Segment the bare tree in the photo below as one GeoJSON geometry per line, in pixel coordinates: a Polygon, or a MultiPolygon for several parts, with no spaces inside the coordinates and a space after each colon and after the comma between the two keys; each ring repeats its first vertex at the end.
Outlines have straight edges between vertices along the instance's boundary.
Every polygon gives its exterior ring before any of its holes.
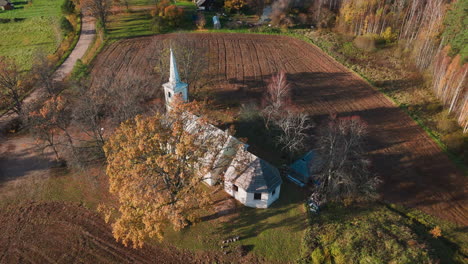
{"type": "Polygon", "coordinates": [[[16,63],[11,59],[4,57],[0,57],[0,98],[2,102],[6,102],[4,107],[12,107],[13,111],[20,115],[22,108],[22,96],[25,94],[26,90],[24,86],[21,82],[22,76],[18,67],[16,63]]]}
{"type": "Polygon", "coordinates": [[[53,151],[57,162],[63,162],[62,154],[67,147],[73,147],[73,142],[67,129],[71,119],[70,116],[70,111],[66,107],[68,104],[67,100],[61,96],[54,96],[43,102],[39,101],[28,104],[28,115],[26,115],[26,122],[33,136],[36,140],[40,149],[43,153],[49,149],[53,151]]]}
{"type": "Polygon", "coordinates": [[[159,53],[158,58],[155,63],[155,71],[159,73],[160,81],[161,86],[168,78],[168,74],[167,65],[169,65],[169,49],[172,48],[176,58],[180,75],[182,81],[188,84],[189,94],[196,96],[198,91],[207,84],[209,80],[203,77],[209,66],[209,54],[207,49],[203,47],[197,46],[195,42],[181,35],[177,35],[175,38],[162,42],[158,40],[152,43],[155,51],[159,53]]]}
{"type": "Polygon", "coordinates": [[[82,84],[76,84],[77,95],[76,93],[72,116],[75,123],[74,123],[86,137],[78,139],[84,141],[87,149],[91,149],[99,157],[103,157],[103,152],[102,148],[105,144],[104,129],[104,125],[106,117],[109,113],[110,109],[106,109],[106,105],[104,104],[90,92],[89,88],[82,84]]]}
{"type": "Polygon", "coordinates": [[[285,150],[292,155],[300,152],[305,150],[306,142],[308,138],[308,130],[312,128],[311,122],[309,117],[306,113],[302,113],[296,112],[289,110],[286,115],[280,118],[276,123],[279,128],[280,128],[282,133],[278,137],[277,143],[281,146],[283,151],[285,150]]]}
{"type": "Polygon", "coordinates": [[[273,75],[268,85],[267,84],[267,89],[262,99],[263,101],[264,108],[262,111],[262,115],[264,118],[266,127],[268,128],[273,120],[278,120],[283,112],[290,106],[291,102],[291,87],[287,80],[285,71],[281,71],[275,75],[273,75]]]}
{"type": "Polygon", "coordinates": [[[96,18],[104,30],[105,32],[107,28],[106,25],[108,21],[108,16],[110,15],[111,11],[112,4],[112,0],[85,0],[84,2],[84,6],[89,9],[89,10],[94,18],[96,18]]]}
{"type": "Polygon", "coordinates": [[[52,76],[54,72],[54,66],[52,62],[47,58],[47,54],[43,51],[37,51],[34,57],[33,70],[34,75],[38,82],[38,84],[44,87],[50,96],[54,95],[56,91],[56,87],[54,82],[52,76]]]}
{"type": "Polygon", "coordinates": [[[369,171],[370,164],[370,160],[365,157],[365,139],[367,125],[357,116],[345,118],[338,118],[332,116],[327,125],[321,130],[317,143],[317,152],[321,159],[323,166],[316,175],[316,179],[319,183],[316,188],[321,197],[321,201],[332,200],[341,200],[350,198],[359,199],[376,197],[376,188],[381,180],[369,171]]]}

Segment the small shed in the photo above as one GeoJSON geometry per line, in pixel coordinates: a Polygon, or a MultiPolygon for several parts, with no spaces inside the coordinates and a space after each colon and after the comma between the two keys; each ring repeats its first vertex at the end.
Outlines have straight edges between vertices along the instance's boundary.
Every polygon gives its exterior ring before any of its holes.
{"type": "Polygon", "coordinates": [[[290,167],[290,172],[288,176],[292,181],[301,186],[301,187],[309,182],[311,178],[310,167],[311,163],[315,158],[315,154],[313,151],[309,151],[303,156],[292,164],[290,167]],[[300,182],[295,182],[298,181],[300,182]]]}
{"type": "Polygon", "coordinates": [[[277,168],[267,162],[244,149],[239,149],[231,164],[225,174],[225,191],[246,206],[256,208],[267,208],[275,201],[279,198],[282,181],[279,171],[277,168]]]}
{"type": "Polygon", "coordinates": [[[194,1],[196,4],[198,9],[201,10],[210,10],[214,3],[214,0],[194,0],[194,1]]]}
{"type": "Polygon", "coordinates": [[[9,0],[0,0],[0,10],[11,10],[15,7],[14,6],[9,0]]]}

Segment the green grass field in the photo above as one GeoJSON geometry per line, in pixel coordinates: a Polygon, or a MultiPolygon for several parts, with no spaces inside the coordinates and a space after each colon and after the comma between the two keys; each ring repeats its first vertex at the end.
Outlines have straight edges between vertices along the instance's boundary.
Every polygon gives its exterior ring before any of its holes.
{"type": "MultiPolygon", "coordinates": [[[[152,28],[152,17],[150,14],[151,7],[145,10],[135,10],[140,6],[153,5],[155,1],[149,0],[129,0],[130,12],[124,12],[111,16],[109,20],[107,36],[111,41],[114,40],[129,38],[152,35],[156,34],[152,28]]],[[[183,8],[185,17],[180,28],[183,29],[193,29],[195,25],[191,20],[192,15],[195,11],[195,6],[193,2],[179,1],[175,4],[183,8]]]]}
{"type": "Polygon", "coordinates": [[[253,254],[270,262],[275,262],[288,263],[295,262],[300,257],[300,245],[304,232],[307,227],[307,223],[304,205],[304,200],[303,191],[296,186],[289,182],[284,182],[281,189],[281,194],[279,200],[275,201],[268,209],[256,209],[238,205],[235,215],[226,222],[220,222],[215,219],[198,223],[179,232],[168,229],[165,238],[164,242],[180,248],[194,250],[215,250],[220,251],[232,250],[234,247],[242,245],[247,247],[253,254]],[[235,242],[226,249],[220,249],[220,241],[239,235],[240,241],[235,242]]]}
{"type": "Polygon", "coordinates": [[[16,9],[7,11],[0,11],[0,19],[11,19],[20,18],[25,20],[16,22],[0,23],[1,40],[0,41],[0,56],[7,56],[15,59],[23,70],[28,70],[31,68],[33,55],[36,50],[41,49],[49,54],[54,53],[62,40],[62,36],[59,25],[61,13],[60,7],[63,0],[33,0],[33,4],[29,5],[26,1],[17,1],[13,1],[16,9]]]}

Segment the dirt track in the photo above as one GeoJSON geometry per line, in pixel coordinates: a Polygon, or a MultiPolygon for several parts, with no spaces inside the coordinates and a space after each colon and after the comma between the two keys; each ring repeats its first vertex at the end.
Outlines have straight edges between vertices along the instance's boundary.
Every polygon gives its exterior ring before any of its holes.
{"type": "MultiPolygon", "coordinates": [[[[183,37],[193,41],[193,45],[207,47],[210,53],[209,79],[216,80],[214,96],[227,105],[259,99],[264,88],[265,82],[278,69],[285,69],[294,88],[294,101],[308,111],[318,120],[323,120],[330,112],[335,112],[342,116],[349,115],[360,115],[369,125],[371,152],[376,171],[385,181],[381,189],[384,199],[420,209],[430,214],[468,226],[467,180],[442,151],[414,121],[384,96],[348,70],[315,47],[304,42],[286,37],[237,34],[190,34],[183,37]]],[[[94,64],[93,76],[112,78],[110,85],[117,85],[127,78],[138,79],[141,86],[151,86],[155,76],[153,71],[155,54],[153,44],[172,35],[164,35],[120,41],[106,48],[94,64]]]]}

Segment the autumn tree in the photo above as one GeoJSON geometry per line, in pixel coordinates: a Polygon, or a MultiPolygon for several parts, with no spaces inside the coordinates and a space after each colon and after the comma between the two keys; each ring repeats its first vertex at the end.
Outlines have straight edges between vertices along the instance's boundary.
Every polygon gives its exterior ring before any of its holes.
{"type": "Polygon", "coordinates": [[[227,12],[232,12],[230,11],[235,10],[236,12],[240,12],[241,9],[247,4],[246,0],[226,0],[224,3],[224,7],[227,12]]]}
{"type": "Polygon", "coordinates": [[[26,118],[27,122],[26,123],[29,128],[39,147],[42,152],[49,150],[53,152],[57,162],[63,162],[63,157],[60,151],[73,146],[73,141],[70,134],[68,133],[67,128],[71,119],[70,116],[70,111],[65,107],[68,103],[64,97],[60,96],[54,96],[43,102],[36,103],[37,109],[30,112],[29,113],[26,118]]]}
{"type": "Polygon", "coordinates": [[[93,17],[97,20],[99,25],[101,26],[104,31],[106,31],[107,27],[108,17],[110,15],[112,6],[112,0],[85,0],[84,3],[84,7],[88,9],[91,13],[93,17]]]}
{"type": "MultiPolygon", "coordinates": [[[[370,165],[370,160],[366,158],[365,143],[366,129],[367,125],[357,116],[342,118],[336,118],[336,116],[332,116],[327,125],[323,127],[317,139],[317,152],[322,164],[322,166],[314,176],[318,183],[315,194],[319,193],[321,202],[329,200],[364,199],[376,197],[376,188],[380,181],[369,169],[370,165]]],[[[315,172],[318,168],[313,168],[315,172]]]]}
{"type": "Polygon", "coordinates": [[[110,191],[118,197],[119,203],[118,208],[119,214],[115,222],[112,226],[115,238],[127,245],[131,244],[135,247],[141,247],[147,237],[163,238],[165,226],[172,226],[175,230],[179,230],[189,224],[196,216],[196,209],[209,203],[209,196],[206,190],[200,186],[206,171],[205,165],[208,157],[218,157],[212,152],[224,145],[219,137],[206,136],[202,119],[192,114],[203,112],[200,103],[192,103],[184,104],[176,103],[168,114],[158,113],[149,117],[138,116],[134,119],[122,123],[104,146],[108,164],[106,173],[109,177],[110,191]]]}
{"type": "Polygon", "coordinates": [[[5,107],[12,107],[12,110],[18,114],[20,114],[22,109],[22,97],[26,91],[25,86],[22,82],[22,75],[16,63],[11,59],[4,57],[0,57],[0,98],[3,103],[5,107]]]}
{"type": "Polygon", "coordinates": [[[168,0],[164,0],[157,3],[155,7],[151,12],[152,17],[153,15],[153,30],[157,32],[157,33],[161,33],[166,31],[173,27],[179,26],[182,21],[184,12],[182,8],[179,7],[174,4],[171,4],[168,0]]]}

